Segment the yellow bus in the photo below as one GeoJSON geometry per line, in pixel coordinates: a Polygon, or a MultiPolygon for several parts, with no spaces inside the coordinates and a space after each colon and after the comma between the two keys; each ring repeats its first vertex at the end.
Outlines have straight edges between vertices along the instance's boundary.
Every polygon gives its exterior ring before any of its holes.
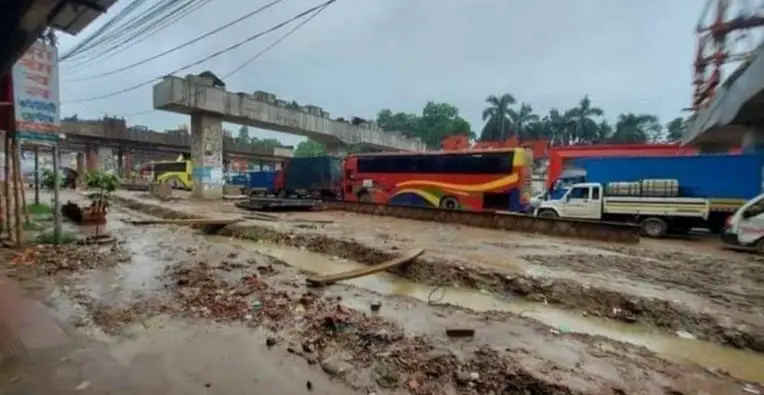
{"type": "Polygon", "coordinates": [[[169,183],[173,189],[185,189],[190,190],[192,187],[192,166],[190,160],[178,160],[174,161],[168,161],[154,162],[152,165],[153,178],[155,182],[162,183],[169,183]]]}

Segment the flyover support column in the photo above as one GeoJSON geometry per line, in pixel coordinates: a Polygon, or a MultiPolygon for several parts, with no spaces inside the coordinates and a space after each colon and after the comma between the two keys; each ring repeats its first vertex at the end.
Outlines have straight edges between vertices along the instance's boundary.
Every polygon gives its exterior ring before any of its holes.
{"type": "Polygon", "coordinates": [[[117,153],[117,174],[120,178],[124,178],[125,177],[124,168],[124,154],[123,149],[119,146],[117,153]]]}
{"type": "Polygon", "coordinates": [[[100,169],[99,160],[98,147],[91,145],[87,145],[85,149],[85,158],[86,170],[87,172],[96,171],[100,169]]]}
{"type": "Polygon", "coordinates": [[[748,153],[764,153],[764,127],[750,126],[743,136],[742,142],[742,146],[743,152],[748,153]]]}
{"type": "Polygon", "coordinates": [[[86,171],[85,156],[85,154],[81,152],[77,152],[76,155],[76,169],[78,176],[79,177],[83,177],[86,171]]]}
{"type": "Polygon", "coordinates": [[[223,143],[222,116],[215,114],[200,112],[191,115],[191,160],[193,168],[192,179],[193,177],[192,197],[202,199],[221,199],[223,195],[223,143]]]}

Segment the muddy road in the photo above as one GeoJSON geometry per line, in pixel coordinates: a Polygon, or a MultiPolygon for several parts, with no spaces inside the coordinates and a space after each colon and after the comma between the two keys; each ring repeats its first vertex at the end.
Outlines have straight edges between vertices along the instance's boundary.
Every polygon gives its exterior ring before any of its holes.
{"type": "MultiPolygon", "coordinates": [[[[762,259],[746,254],[721,250],[715,240],[701,239],[673,240],[644,240],[639,246],[623,246],[593,242],[585,242],[516,233],[339,212],[278,214],[281,221],[248,220],[226,230],[229,235],[299,247],[360,262],[369,263],[388,259],[402,250],[421,248],[426,250],[418,264],[396,271],[403,278],[430,285],[456,285],[568,308],[584,315],[602,317],[629,323],[635,322],[673,334],[679,333],[724,345],[764,352],[764,272],[762,259]]],[[[163,216],[212,216],[224,218],[236,218],[246,214],[228,202],[212,204],[196,203],[181,199],[165,205],[140,194],[123,192],[121,196],[129,198],[132,206],[163,216]]]]}
{"type": "MultiPolygon", "coordinates": [[[[764,383],[760,355],[677,337],[650,338],[648,330],[641,334],[648,344],[643,347],[605,337],[619,330],[594,321],[574,321],[565,310],[543,309],[544,304],[530,305],[524,300],[463,287],[436,289],[386,273],[318,289],[305,288],[305,272],[329,272],[361,265],[334,255],[316,255],[303,248],[289,248],[263,240],[259,243],[201,234],[189,229],[170,226],[132,227],[119,221],[139,214],[122,210],[110,213],[109,231],[120,240],[115,246],[40,248],[29,258],[34,264],[12,266],[8,275],[48,284],[40,294],[57,312],[60,319],[77,328],[74,337],[94,351],[83,358],[64,357],[76,365],[103,361],[102,366],[123,366],[124,373],[114,377],[96,372],[93,377],[73,379],[88,381],[92,391],[145,377],[144,383],[156,383],[167,393],[240,393],[242,386],[286,393],[316,393],[513,394],[643,394],[746,393],[746,381],[764,383]],[[705,361],[670,351],[673,339],[675,349],[693,348],[716,356],[705,361]],[[291,381],[260,379],[275,366],[294,372],[291,381]],[[444,330],[456,327],[475,329],[475,338],[449,339],[444,330]],[[578,325],[601,327],[602,335],[575,333],[578,325]],[[660,340],[664,342],[664,352],[650,351],[660,340]],[[380,311],[374,314],[369,306],[381,302],[380,311]]],[[[40,384],[29,368],[18,373],[10,384],[26,390],[40,384]]]]}

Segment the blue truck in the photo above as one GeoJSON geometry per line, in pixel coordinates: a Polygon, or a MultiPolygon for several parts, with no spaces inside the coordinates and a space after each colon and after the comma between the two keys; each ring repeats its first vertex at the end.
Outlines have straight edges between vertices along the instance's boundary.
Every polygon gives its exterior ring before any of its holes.
{"type": "Polygon", "coordinates": [[[275,194],[274,188],[277,171],[249,171],[244,173],[233,174],[228,182],[230,185],[239,186],[246,195],[265,196],[275,194]]]}
{"type": "Polygon", "coordinates": [[[728,216],[750,199],[764,192],[764,154],[699,154],[684,156],[605,157],[582,158],[573,162],[573,166],[564,170],[561,176],[547,193],[547,199],[552,200],[560,199],[567,192],[571,185],[581,183],[598,183],[602,185],[635,183],[645,180],[676,180],[679,189],[673,193],[678,197],[708,199],[710,206],[707,227],[714,232],[721,231],[728,216]]]}

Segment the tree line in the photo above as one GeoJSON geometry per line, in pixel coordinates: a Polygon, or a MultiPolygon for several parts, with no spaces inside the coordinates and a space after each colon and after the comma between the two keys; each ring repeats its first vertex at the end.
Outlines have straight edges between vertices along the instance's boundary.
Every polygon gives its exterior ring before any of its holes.
{"type": "MultiPolygon", "coordinates": [[[[518,102],[512,94],[487,96],[482,116],[483,126],[479,133],[474,132],[469,122],[461,116],[457,107],[451,104],[431,101],[426,104],[420,114],[393,111],[389,109],[380,110],[374,121],[382,131],[398,131],[406,136],[420,138],[430,149],[438,149],[442,140],[452,135],[463,135],[482,141],[503,141],[516,136],[521,141],[546,139],[554,146],[604,144],[630,144],[679,140],[686,127],[686,120],[678,117],[663,125],[656,115],[641,113],[623,113],[618,115],[613,125],[606,119],[604,110],[594,105],[588,96],[584,96],[574,107],[567,109],[552,109],[546,114],[536,113],[528,102],[518,102]]],[[[313,156],[326,154],[320,143],[309,140],[298,144],[294,156],[313,156]]],[[[359,151],[355,147],[351,147],[350,152],[359,151]]]]}

